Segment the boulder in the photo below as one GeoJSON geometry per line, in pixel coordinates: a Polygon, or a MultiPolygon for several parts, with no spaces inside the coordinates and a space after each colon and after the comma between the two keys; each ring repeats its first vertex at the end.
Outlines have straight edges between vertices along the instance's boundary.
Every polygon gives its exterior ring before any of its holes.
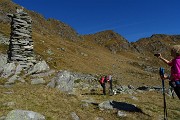
{"type": "Polygon", "coordinates": [[[62,91],[68,92],[72,92],[74,84],[74,79],[72,77],[71,73],[68,71],[61,71],[63,72],[59,72],[56,78],[56,84],[57,84],[56,88],[60,89],[62,91]]]}
{"type": "Polygon", "coordinates": [[[7,62],[7,55],[1,54],[0,55],[0,67],[4,66],[7,62]]]}
{"type": "Polygon", "coordinates": [[[7,120],[45,120],[45,116],[42,115],[36,112],[24,110],[13,110],[8,113],[6,118],[4,119],[7,120]]]}
{"type": "Polygon", "coordinates": [[[72,92],[74,87],[78,87],[81,86],[83,88],[89,88],[90,85],[86,83],[82,82],[82,85],[80,81],[88,81],[86,82],[91,83],[95,80],[97,80],[97,78],[96,78],[92,75],[79,73],[67,71],[66,70],[64,71],[62,70],[57,73],[56,78],[55,76],[52,80],[51,78],[51,82],[49,82],[47,86],[54,88],[57,88],[61,90],[61,91],[72,92]]]}
{"type": "Polygon", "coordinates": [[[74,112],[72,112],[71,115],[72,119],[75,120],[80,120],[79,116],[76,116],[78,115],[74,112]]]}
{"type": "Polygon", "coordinates": [[[52,79],[50,83],[49,82],[47,86],[52,87],[58,88],[60,91],[68,92],[72,92],[73,90],[74,82],[74,78],[69,71],[61,71],[57,73],[56,77],[52,79]]]}
{"type": "Polygon", "coordinates": [[[14,74],[16,67],[15,63],[8,63],[3,66],[3,70],[1,76],[2,77],[7,78],[13,74],[14,74]]]}
{"type": "Polygon", "coordinates": [[[44,72],[49,70],[50,68],[46,62],[44,61],[39,61],[38,63],[33,66],[33,67],[28,70],[28,75],[36,73],[39,73],[44,72]]]}
{"type": "Polygon", "coordinates": [[[33,85],[38,84],[44,84],[45,82],[46,81],[42,78],[34,78],[36,79],[31,79],[31,84],[35,84],[33,85]]]}

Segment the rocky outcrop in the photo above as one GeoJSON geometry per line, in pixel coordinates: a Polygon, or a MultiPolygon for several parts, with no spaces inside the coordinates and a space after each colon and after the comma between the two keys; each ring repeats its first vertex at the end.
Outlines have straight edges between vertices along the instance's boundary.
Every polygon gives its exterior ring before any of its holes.
{"type": "Polygon", "coordinates": [[[96,80],[98,78],[92,77],[94,76],[82,74],[68,71],[64,70],[66,71],[61,70],[63,71],[59,71],[55,77],[51,80],[47,86],[54,88],[56,88],[60,90],[61,91],[67,92],[69,93],[73,92],[74,85],[75,81],[81,80],[88,81],[96,80]]]}
{"type": "Polygon", "coordinates": [[[56,72],[54,70],[50,70],[50,68],[46,62],[44,61],[38,61],[35,65],[31,66],[26,70],[25,71],[20,63],[17,63],[13,62],[9,63],[7,61],[7,55],[1,54],[0,55],[0,77],[7,79],[7,82],[4,84],[14,84],[16,81],[25,82],[23,78],[24,77],[28,76],[29,74],[32,77],[31,84],[42,84],[46,82],[43,79],[43,78],[48,76],[56,72]]]}

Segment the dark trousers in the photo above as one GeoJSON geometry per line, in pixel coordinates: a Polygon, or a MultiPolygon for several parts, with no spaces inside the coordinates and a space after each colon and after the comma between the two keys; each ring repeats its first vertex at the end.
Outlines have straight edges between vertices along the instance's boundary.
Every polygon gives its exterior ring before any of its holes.
{"type": "Polygon", "coordinates": [[[109,81],[110,87],[111,92],[112,90],[112,80],[109,81]]]}
{"type": "Polygon", "coordinates": [[[174,89],[175,92],[179,99],[180,99],[180,86],[176,86],[174,89]]]}
{"type": "Polygon", "coordinates": [[[106,95],[106,87],[105,83],[101,83],[101,85],[103,89],[103,94],[106,95]]]}
{"type": "MultiPolygon", "coordinates": [[[[108,81],[109,85],[109,94],[112,94],[112,80],[108,81]]],[[[101,85],[103,89],[103,94],[106,95],[106,83],[101,83],[101,85]]]]}
{"type": "Polygon", "coordinates": [[[173,87],[174,90],[179,99],[180,99],[180,86],[179,82],[174,82],[170,81],[169,84],[172,88],[173,87]]]}

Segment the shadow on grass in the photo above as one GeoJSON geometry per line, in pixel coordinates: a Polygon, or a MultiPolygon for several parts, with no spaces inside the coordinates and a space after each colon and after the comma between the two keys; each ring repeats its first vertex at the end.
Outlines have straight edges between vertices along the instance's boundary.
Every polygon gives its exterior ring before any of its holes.
{"type": "Polygon", "coordinates": [[[85,93],[83,94],[80,95],[103,95],[105,94],[95,93],[85,93]]]}

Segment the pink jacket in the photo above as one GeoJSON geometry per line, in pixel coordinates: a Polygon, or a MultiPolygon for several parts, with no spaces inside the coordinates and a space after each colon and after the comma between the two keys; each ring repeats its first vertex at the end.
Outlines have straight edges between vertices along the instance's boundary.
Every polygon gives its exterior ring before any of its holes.
{"type": "Polygon", "coordinates": [[[105,77],[101,77],[100,82],[101,84],[104,83],[105,79],[105,77]]]}
{"type": "Polygon", "coordinates": [[[178,56],[172,60],[168,65],[171,66],[171,73],[172,81],[175,81],[180,80],[180,56],[178,56]]]}

